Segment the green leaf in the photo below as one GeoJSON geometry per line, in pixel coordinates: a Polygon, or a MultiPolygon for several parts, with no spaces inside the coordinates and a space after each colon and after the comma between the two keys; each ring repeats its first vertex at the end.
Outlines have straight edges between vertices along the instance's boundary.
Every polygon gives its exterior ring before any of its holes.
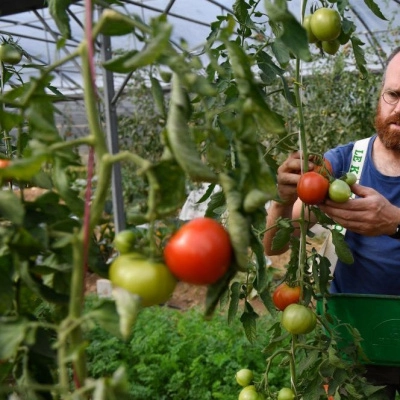
{"type": "Polygon", "coordinates": [[[69,39],[71,36],[71,31],[69,21],[69,17],[67,11],[71,3],[71,0],[47,0],[49,11],[55,22],[62,36],[69,39]]]}
{"type": "Polygon", "coordinates": [[[294,231],[294,228],[292,227],[285,228],[281,227],[276,233],[273,239],[272,245],[272,249],[275,250],[280,250],[284,248],[290,241],[292,232],[294,231]]]}
{"type": "Polygon", "coordinates": [[[0,213],[1,217],[17,225],[22,225],[24,218],[25,214],[25,210],[19,197],[15,196],[14,192],[8,191],[0,191],[0,213]]]}
{"type": "Polygon", "coordinates": [[[6,360],[15,356],[20,346],[23,342],[28,328],[28,323],[24,318],[14,319],[3,317],[0,320],[0,360],[6,360]]]}
{"type": "Polygon", "coordinates": [[[338,257],[343,263],[349,264],[353,264],[354,260],[353,255],[347,243],[345,242],[343,234],[342,234],[338,231],[335,229],[331,229],[332,235],[332,241],[335,247],[335,250],[338,257]]]}
{"type": "Polygon", "coordinates": [[[280,34],[276,37],[289,48],[288,49],[299,58],[306,61],[311,61],[312,58],[309,50],[309,46],[306,31],[297,20],[294,16],[287,8],[286,2],[277,2],[273,3],[267,0],[265,0],[265,5],[267,13],[270,18],[271,22],[280,24],[280,34]]]}
{"type": "Polygon", "coordinates": [[[364,2],[371,11],[379,18],[383,20],[387,20],[387,19],[382,13],[379,7],[374,1],[375,0],[364,0],[364,2]]]}
{"type": "Polygon", "coordinates": [[[237,314],[240,297],[240,286],[241,286],[239,282],[233,282],[230,288],[230,298],[228,312],[228,324],[232,323],[234,320],[237,314]]]}
{"type": "Polygon", "coordinates": [[[255,312],[254,311],[250,304],[251,303],[246,302],[245,305],[245,310],[241,316],[240,321],[242,322],[243,326],[246,336],[250,343],[254,343],[256,339],[256,321],[259,317],[259,315],[255,312]]]}
{"type": "Polygon", "coordinates": [[[164,97],[164,92],[160,84],[159,80],[153,77],[150,78],[151,86],[151,91],[157,111],[162,115],[160,116],[166,117],[166,111],[164,97]]]}
{"type": "Polygon", "coordinates": [[[363,76],[367,76],[368,72],[366,68],[366,61],[364,51],[361,47],[361,46],[365,44],[357,37],[353,35],[350,39],[352,46],[357,67],[362,75],[363,76]]]}
{"type": "Polygon", "coordinates": [[[190,105],[187,94],[182,86],[180,77],[176,74],[174,74],[172,82],[171,100],[166,127],[168,144],[176,160],[180,166],[189,176],[194,181],[216,182],[217,177],[211,169],[205,164],[201,160],[200,154],[197,150],[196,145],[190,134],[188,124],[188,120],[190,113],[190,105]]]}
{"type": "Polygon", "coordinates": [[[41,154],[26,158],[14,159],[7,167],[0,170],[0,177],[3,179],[14,179],[24,181],[29,181],[41,170],[43,163],[47,160],[47,156],[45,154],[41,154]]]}
{"type": "Polygon", "coordinates": [[[144,49],[138,52],[129,52],[122,56],[110,60],[103,63],[104,68],[108,69],[115,72],[125,73],[132,72],[142,67],[156,63],[159,58],[168,50],[170,50],[170,44],[169,42],[172,31],[172,26],[166,23],[159,26],[155,36],[144,48],[144,49]]]}

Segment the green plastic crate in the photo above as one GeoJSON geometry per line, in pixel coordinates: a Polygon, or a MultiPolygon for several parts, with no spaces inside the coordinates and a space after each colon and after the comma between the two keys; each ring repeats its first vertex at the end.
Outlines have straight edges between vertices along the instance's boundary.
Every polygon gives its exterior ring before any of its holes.
{"type": "MultiPolygon", "coordinates": [[[[337,318],[340,322],[349,324],[358,330],[363,339],[361,346],[365,354],[368,359],[368,363],[379,365],[383,365],[400,366],[400,296],[376,295],[344,294],[333,294],[326,298],[325,309],[323,311],[323,302],[319,298],[317,302],[317,312],[321,315],[324,311],[337,318]]],[[[350,335],[346,329],[341,329],[340,332],[343,339],[343,346],[351,340],[350,335]]]]}

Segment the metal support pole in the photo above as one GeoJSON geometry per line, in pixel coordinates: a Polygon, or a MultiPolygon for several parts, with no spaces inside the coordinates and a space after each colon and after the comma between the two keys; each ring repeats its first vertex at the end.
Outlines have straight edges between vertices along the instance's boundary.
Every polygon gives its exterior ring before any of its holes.
{"type": "MultiPolygon", "coordinates": [[[[113,73],[103,68],[104,96],[105,114],[107,141],[110,153],[115,154],[119,151],[117,115],[115,102],[112,104],[112,100],[115,94],[113,73]]],[[[126,225],[122,192],[122,188],[121,167],[119,163],[114,163],[112,173],[112,200],[115,230],[116,233],[124,229],[126,225]]],[[[111,58],[111,41],[109,36],[102,36],[101,43],[101,58],[103,62],[111,58]]]]}

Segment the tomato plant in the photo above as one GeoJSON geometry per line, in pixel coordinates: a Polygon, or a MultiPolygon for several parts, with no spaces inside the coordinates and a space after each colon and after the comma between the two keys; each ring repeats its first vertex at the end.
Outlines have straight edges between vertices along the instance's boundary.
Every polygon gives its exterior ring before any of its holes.
{"type": "Polygon", "coordinates": [[[109,278],[112,284],[122,288],[141,297],[141,305],[145,307],[161,304],[165,302],[169,299],[175,288],[176,284],[176,280],[167,267],[163,263],[147,259],[137,253],[128,253],[117,257],[112,263],[109,270],[109,278]]]}
{"type": "Polygon", "coordinates": [[[19,63],[21,61],[22,57],[22,53],[13,45],[9,43],[4,43],[0,45],[0,62],[7,63],[5,64],[15,65],[19,63]]]}
{"type": "Polygon", "coordinates": [[[346,202],[350,197],[352,192],[351,191],[350,187],[344,180],[340,179],[335,179],[329,186],[329,198],[334,201],[340,203],[346,202]]]}
{"type": "Polygon", "coordinates": [[[295,395],[292,389],[284,387],[279,390],[277,400],[293,400],[295,399],[295,395]]]}
{"type": "Polygon", "coordinates": [[[292,304],[287,306],[283,312],[281,322],[283,327],[289,332],[293,334],[305,334],[311,332],[316,326],[316,316],[314,312],[309,308],[303,305],[299,304],[292,304]]]}
{"type": "Polygon", "coordinates": [[[191,284],[204,285],[215,283],[219,279],[226,273],[230,265],[233,253],[229,235],[223,226],[213,219],[204,217],[193,219],[182,226],[168,241],[164,250],[164,256],[165,262],[171,271],[178,279],[191,284]]]}
{"type": "Polygon", "coordinates": [[[298,182],[297,188],[297,192],[300,199],[305,203],[311,205],[315,205],[323,202],[326,197],[328,193],[329,187],[329,181],[325,177],[318,173],[313,171],[308,171],[301,176],[298,182]]]}
{"type": "Polygon", "coordinates": [[[332,41],[338,38],[341,32],[341,21],[340,14],[335,10],[331,8],[321,7],[315,11],[312,15],[310,22],[310,26],[313,33],[318,40],[323,41],[332,41]]]}
{"type": "Polygon", "coordinates": [[[237,383],[241,386],[245,387],[250,385],[254,378],[254,375],[252,370],[248,369],[242,369],[238,371],[235,376],[237,383]]]}
{"type": "Polygon", "coordinates": [[[272,298],[276,308],[282,311],[289,305],[294,303],[298,303],[300,299],[301,291],[300,286],[290,286],[285,282],[281,284],[274,290],[272,298]]]}

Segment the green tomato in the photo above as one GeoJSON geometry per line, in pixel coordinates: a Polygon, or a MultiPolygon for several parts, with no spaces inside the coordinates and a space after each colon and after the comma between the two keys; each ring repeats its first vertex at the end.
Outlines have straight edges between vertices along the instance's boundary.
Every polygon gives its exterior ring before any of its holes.
{"type": "Polygon", "coordinates": [[[252,382],[254,378],[253,371],[249,369],[240,369],[236,374],[236,380],[238,384],[244,387],[248,386],[252,382]]]}
{"type": "Polygon", "coordinates": [[[11,44],[7,43],[3,43],[0,47],[0,61],[4,63],[14,65],[18,64],[21,60],[22,59],[22,55],[21,53],[16,47],[11,44]]]}
{"type": "Polygon", "coordinates": [[[310,332],[315,329],[316,325],[316,316],[314,312],[309,308],[303,305],[293,303],[286,307],[282,314],[281,324],[287,331],[293,334],[305,334],[310,332]]]}
{"type": "Polygon", "coordinates": [[[295,399],[295,395],[292,389],[284,387],[285,388],[280,389],[280,390],[278,393],[278,395],[277,400],[293,400],[295,399]]]}
{"type": "Polygon", "coordinates": [[[323,7],[316,10],[312,15],[310,22],[310,26],[313,33],[318,40],[323,41],[332,41],[338,38],[341,32],[341,23],[340,14],[336,10],[329,8],[323,7]]]}
{"type": "Polygon", "coordinates": [[[121,254],[125,254],[131,252],[136,239],[136,236],[134,232],[130,230],[122,230],[116,234],[113,243],[116,250],[121,254]]]}
{"type": "Polygon", "coordinates": [[[254,385],[251,385],[244,387],[239,394],[238,400],[259,400],[259,394],[256,389],[254,385]]]}
{"type": "Polygon", "coordinates": [[[357,179],[357,175],[355,173],[351,172],[347,172],[342,178],[342,180],[343,180],[350,186],[356,183],[357,179]]]}
{"type": "Polygon", "coordinates": [[[347,201],[350,197],[352,192],[351,191],[350,186],[343,180],[339,179],[335,179],[329,186],[328,195],[329,193],[329,198],[334,201],[339,203],[343,203],[347,201]]]}
{"type": "Polygon", "coordinates": [[[306,15],[303,21],[303,28],[306,30],[307,34],[308,42],[311,43],[316,43],[318,40],[313,33],[311,29],[310,23],[312,15],[306,15]]]}
{"type": "Polygon", "coordinates": [[[130,292],[139,296],[143,307],[162,304],[168,300],[174,291],[177,281],[165,264],[144,258],[141,254],[135,253],[128,253],[116,257],[109,267],[109,278],[113,286],[120,287],[130,292]]]}
{"type": "Polygon", "coordinates": [[[340,43],[339,40],[336,39],[332,41],[322,41],[322,49],[323,49],[325,53],[332,55],[336,54],[340,47],[340,43]]]}

